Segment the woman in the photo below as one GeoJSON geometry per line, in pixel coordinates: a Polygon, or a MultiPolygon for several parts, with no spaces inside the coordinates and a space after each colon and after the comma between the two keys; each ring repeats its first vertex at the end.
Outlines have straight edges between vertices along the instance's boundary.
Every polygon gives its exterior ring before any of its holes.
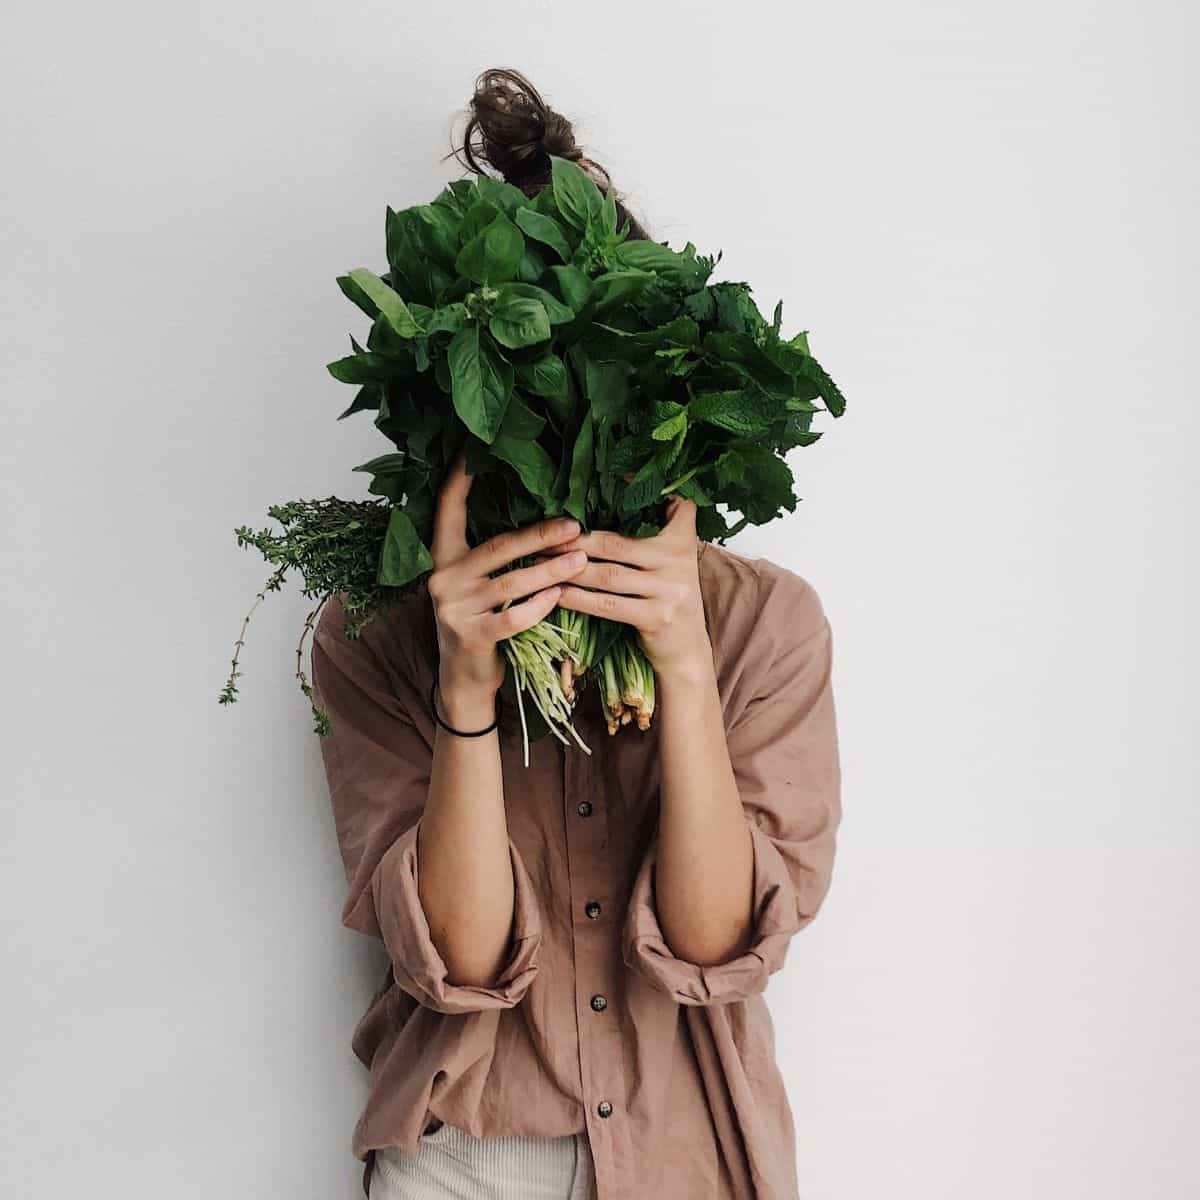
{"type": "MultiPolygon", "coordinates": [[[[796,1200],[794,1129],[763,992],[794,934],[814,918],[828,890],[841,811],[830,627],[812,584],[780,565],[697,540],[693,502],[671,498],[660,534],[638,540],[550,519],[472,547],[467,542],[466,504],[472,481],[459,458],[439,492],[431,572],[416,591],[349,641],[338,596],[326,603],[313,640],[312,684],[333,722],[321,748],[349,887],[343,924],[382,941],[391,965],[354,1033],[354,1051],[370,1071],[370,1092],[352,1139],[370,1200],[479,1196],[555,1200],[716,1200],[733,1197],[796,1200]],[[656,674],[658,705],[650,730],[624,729],[610,739],[596,695],[585,690],[573,718],[592,755],[549,736],[534,742],[524,767],[519,713],[497,703],[505,662],[497,643],[545,617],[556,605],[622,620],[635,627],[656,674]]],[[[549,181],[549,153],[582,161],[569,127],[515,71],[480,76],[464,147],[473,170],[479,154],[530,195],[549,181]]]]}

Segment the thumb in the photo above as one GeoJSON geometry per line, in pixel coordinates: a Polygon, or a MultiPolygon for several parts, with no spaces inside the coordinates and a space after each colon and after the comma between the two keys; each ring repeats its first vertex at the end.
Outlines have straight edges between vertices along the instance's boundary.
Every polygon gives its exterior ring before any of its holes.
{"type": "Polygon", "coordinates": [[[666,515],[667,519],[664,530],[677,530],[692,536],[696,535],[697,506],[694,500],[674,494],[669,498],[666,515]]]}
{"type": "Polygon", "coordinates": [[[432,552],[435,562],[454,561],[467,551],[467,499],[475,477],[466,471],[465,447],[460,451],[447,471],[439,489],[435,516],[432,552]]]}

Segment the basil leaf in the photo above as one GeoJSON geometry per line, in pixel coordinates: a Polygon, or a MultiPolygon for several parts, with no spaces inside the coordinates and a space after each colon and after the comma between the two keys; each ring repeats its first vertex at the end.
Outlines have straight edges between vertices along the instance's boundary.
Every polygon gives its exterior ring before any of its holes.
{"type": "Polygon", "coordinates": [[[536,300],[544,307],[551,325],[567,323],[575,318],[575,312],[560,301],[551,293],[542,287],[522,282],[505,283],[498,289],[501,300],[517,297],[536,300]]]}
{"type": "Polygon", "coordinates": [[[380,553],[377,572],[377,584],[401,588],[410,583],[421,574],[433,568],[432,557],[422,541],[412,520],[402,507],[394,507],[391,511],[387,529],[380,553]]]}
{"type": "Polygon", "coordinates": [[[464,326],[468,318],[465,304],[456,302],[434,310],[427,323],[425,332],[427,337],[431,337],[434,333],[455,333],[464,326]]]}
{"type": "Polygon", "coordinates": [[[585,368],[585,385],[592,412],[598,422],[610,422],[618,419],[624,412],[629,402],[629,378],[627,365],[617,362],[598,362],[588,359],[585,368]]]}
{"type": "Polygon", "coordinates": [[[461,274],[478,283],[494,284],[513,279],[516,275],[525,249],[524,239],[519,229],[506,216],[500,215],[463,246],[456,259],[456,268],[461,274]]]}
{"type": "Polygon", "coordinates": [[[582,231],[600,217],[603,205],[603,198],[595,182],[577,163],[553,154],[551,160],[553,193],[556,204],[564,219],[576,229],[582,231]]]}
{"type": "Polygon", "coordinates": [[[543,357],[530,362],[517,364],[515,368],[517,382],[526,390],[540,396],[565,396],[567,392],[566,368],[562,358],[552,353],[548,353],[543,357]]]}
{"type": "Polygon", "coordinates": [[[503,361],[483,336],[477,323],[473,322],[459,331],[450,342],[447,352],[454,408],[464,425],[482,441],[491,443],[500,429],[511,394],[513,371],[511,365],[503,361]]]}
{"type": "Polygon", "coordinates": [[[537,438],[545,428],[546,418],[535,412],[519,397],[515,396],[510,400],[500,431],[500,435],[520,439],[532,440],[537,438]]]}
{"type": "Polygon", "coordinates": [[[693,292],[701,285],[704,275],[702,266],[693,258],[688,258],[660,243],[643,239],[623,242],[614,253],[614,257],[625,267],[653,273],[678,288],[693,292]]]}
{"type": "Polygon", "coordinates": [[[490,447],[492,455],[508,463],[516,470],[522,482],[531,495],[544,504],[551,500],[555,473],[555,467],[547,452],[538,442],[501,433],[495,438],[490,447]]]}
{"type": "Polygon", "coordinates": [[[520,348],[548,340],[550,336],[550,325],[545,308],[537,300],[517,298],[511,298],[498,303],[489,321],[489,329],[498,342],[510,348],[520,348]]]}
{"type": "Polygon", "coordinates": [[[559,291],[566,305],[578,313],[585,305],[591,292],[592,284],[588,276],[576,266],[550,266],[549,271],[557,283],[559,291]]]}
{"type": "Polygon", "coordinates": [[[423,332],[402,298],[378,276],[364,268],[357,268],[349,272],[349,278],[376,306],[391,328],[402,338],[415,338],[423,332]]]}
{"type": "Polygon", "coordinates": [[[616,270],[600,275],[593,280],[588,305],[588,316],[597,317],[618,305],[631,301],[642,294],[654,280],[654,276],[648,272],[625,270],[616,270]]]}
{"type": "Polygon", "coordinates": [[[408,374],[408,370],[404,364],[393,359],[376,353],[363,352],[326,364],[327,369],[332,376],[341,382],[356,384],[366,384],[380,382],[408,374]]]}
{"type": "Polygon", "coordinates": [[[594,427],[592,415],[586,411],[572,450],[569,493],[564,503],[565,510],[573,516],[586,528],[588,523],[586,500],[587,490],[592,478],[594,463],[594,427]]]}
{"type": "Polygon", "coordinates": [[[551,217],[546,216],[530,208],[520,208],[516,213],[514,218],[517,225],[527,237],[548,246],[557,253],[564,263],[570,262],[572,251],[558,223],[551,217]]]}

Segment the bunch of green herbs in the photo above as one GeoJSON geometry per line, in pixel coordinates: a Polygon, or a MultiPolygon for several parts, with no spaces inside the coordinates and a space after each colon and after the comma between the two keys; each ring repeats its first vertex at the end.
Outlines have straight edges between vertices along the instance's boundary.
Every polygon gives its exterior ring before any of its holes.
{"type": "MultiPolygon", "coordinates": [[[[351,336],[352,353],[326,365],[333,377],[358,389],[339,419],[367,411],[391,448],[353,469],[368,475],[373,502],[307,501],[271,508],[285,534],[236,530],[240,545],[256,547],[277,568],[265,590],[276,590],[289,569],[301,571],[306,596],[344,595],[348,637],[420,583],[434,567],[430,551],[438,489],[460,449],[474,480],[468,499],[468,537],[472,544],[546,517],[570,513],[588,530],[608,529],[639,538],[661,529],[665,498],[676,494],[696,502],[698,537],[723,542],[749,524],[760,525],[796,508],[795,481],[785,455],[821,437],[811,426],[815,412],[844,413],[845,398],[809,348],[806,332],[781,336],[782,303],[766,321],[745,282],[708,282],[719,259],[629,236],[628,226],[618,227],[615,203],[578,164],[554,156],[551,184],[533,196],[487,176],[451,182],[429,203],[386,213],[386,271],[357,268],[336,279],[341,289],[371,322],[364,346],[351,336]]],[[[648,729],[655,705],[654,675],[631,627],[559,606],[537,625],[505,640],[506,693],[519,706],[525,743],[548,732],[588,750],[570,720],[582,684],[595,678],[610,734],[629,722],[648,729]]],[[[221,702],[236,699],[237,654],[221,702]]],[[[328,716],[314,704],[318,732],[329,732],[328,716]]],[[[306,696],[314,697],[298,663],[298,675],[306,696]]]]}

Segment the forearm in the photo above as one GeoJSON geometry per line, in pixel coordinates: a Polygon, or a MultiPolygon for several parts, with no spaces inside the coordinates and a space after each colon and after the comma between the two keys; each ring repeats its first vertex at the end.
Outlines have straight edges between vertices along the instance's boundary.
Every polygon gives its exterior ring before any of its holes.
{"type": "MultiPolygon", "coordinates": [[[[514,883],[510,858],[498,735],[495,730],[480,737],[460,737],[438,728],[435,737],[429,790],[418,836],[418,872],[419,894],[435,945],[446,964],[450,983],[487,985],[497,976],[509,952],[514,903],[514,883]]],[[[495,693],[485,690],[455,686],[448,681],[437,692],[438,711],[444,720],[459,729],[482,729],[495,717],[495,693]]]]}
{"type": "Polygon", "coordinates": [[[660,701],[656,718],[659,728],[661,777],[658,846],[655,869],[655,903],[664,935],[674,954],[703,966],[726,961],[744,950],[751,932],[753,885],[753,846],[729,757],[720,700],[709,646],[703,655],[657,678],[660,701]]]}

